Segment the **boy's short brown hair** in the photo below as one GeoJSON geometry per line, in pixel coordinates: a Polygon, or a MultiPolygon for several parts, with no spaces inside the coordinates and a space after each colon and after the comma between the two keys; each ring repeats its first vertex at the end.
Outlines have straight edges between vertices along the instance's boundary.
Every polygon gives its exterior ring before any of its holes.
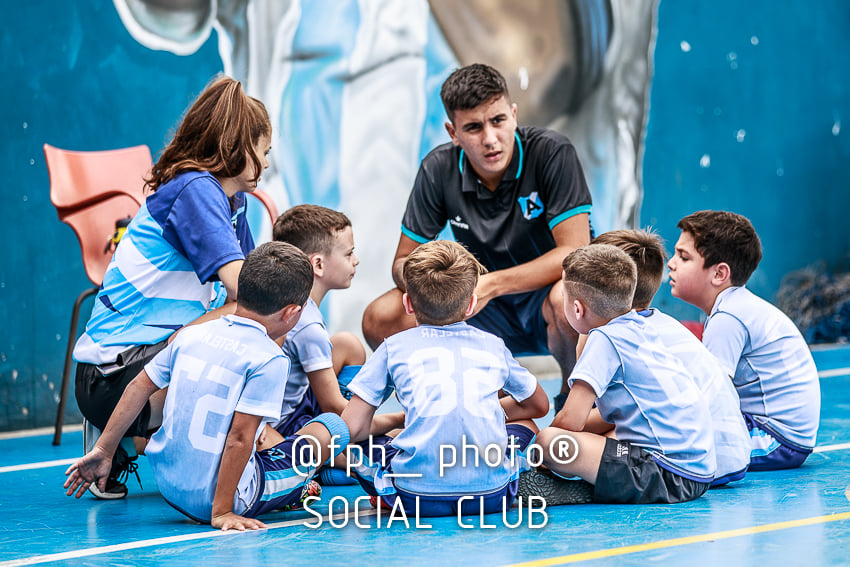
{"type": "Polygon", "coordinates": [[[237,303],[241,306],[260,315],[270,315],[291,304],[302,306],[306,303],[313,284],[313,270],[308,258],[302,251],[293,245],[281,242],[267,242],[259,246],[247,255],[238,278],[237,303]]]}
{"type": "Polygon", "coordinates": [[[351,221],[345,214],[325,207],[309,204],[301,204],[290,208],[277,218],[273,227],[273,240],[292,243],[308,255],[319,253],[324,254],[330,253],[333,247],[336,234],[351,225],[351,221]]]}
{"type": "Polygon", "coordinates": [[[650,228],[646,229],[631,229],[615,230],[604,233],[594,238],[591,244],[607,244],[615,246],[627,253],[635,263],[637,268],[637,283],[631,308],[648,308],[654,296],[660,287],[667,258],[662,239],[650,228]]]}
{"type": "Polygon", "coordinates": [[[693,237],[695,249],[704,259],[704,269],[723,262],[729,265],[731,273],[730,282],[735,286],[740,286],[745,284],[757,267],[762,257],[762,250],[759,238],[752,224],[746,217],[732,212],[705,210],[690,214],[679,221],[677,227],[693,237]]]}
{"type": "Polygon", "coordinates": [[[633,260],[620,248],[606,244],[595,244],[579,248],[570,253],[563,261],[563,280],[567,296],[571,299],[578,299],[597,315],[608,320],[630,311],[637,280],[637,268],[633,260]]]}
{"type": "Polygon", "coordinates": [[[408,296],[419,324],[440,325],[447,325],[463,320],[480,275],[487,271],[466,248],[454,241],[431,241],[418,246],[405,260],[402,273],[408,296]]]}

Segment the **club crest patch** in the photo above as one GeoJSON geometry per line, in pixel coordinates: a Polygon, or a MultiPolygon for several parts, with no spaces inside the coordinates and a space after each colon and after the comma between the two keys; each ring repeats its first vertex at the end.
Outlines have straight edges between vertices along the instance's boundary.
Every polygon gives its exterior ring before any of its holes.
{"type": "Polygon", "coordinates": [[[526,197],[519,197],[517,201],[520,208],[525,219],[530,220],[534,219],[541,215],[544,210],[544,206],[537,192],[535,191],[526,197]]]}

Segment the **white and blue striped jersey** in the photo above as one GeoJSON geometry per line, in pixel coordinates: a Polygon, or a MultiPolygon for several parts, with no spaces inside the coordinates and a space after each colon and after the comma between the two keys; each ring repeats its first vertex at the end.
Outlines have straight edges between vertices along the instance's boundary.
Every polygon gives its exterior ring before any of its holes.
{"type": "Polygon", "coordinates": [[[85,331],[74,348],[74,360],[97,365],[113,362],[118,354],[132,346],[161,342],[173,332],[205,313],[218,293],[217,270],[229,262],[243,259],[255,246],[245,218],[245,196],[238,192],[234,198],[235,211],[218,181],[209,172],[184,172],[163,185],[146,200],[128,227],[107,269],[85,331]]]}
{"type": "MultiPolygon", "coordinates": [[[[263,421],[255,436],[255,440],[265,422],[277,420],[284,392],[289,363],[277,344],[269,338],[263,325],[251,319],[230,315],[204,324],[185,328],[168,347],[155,356],[144,368],[152,382],[160,388],[168,387],[162,425],[147,444],[146,453],[161,493],[168,502],[188,515],[201,521],[210,522],[213,501],[224,446],[235,412],[261,416],[263,421]]],[[[257,498],[259,478],[253,452],[239,482],[232,510],[239,515],[257,498]]]]}
{"type": "Polygon", "coordinates": [[[504,457],[508,442],[505,415],[499,401],[499,391],[503,390],[519,402],[531,397],[537,386],[537,380],[514,359],[500,338],[460,322],[445,326],[422,325],[387,337],[349,385],[350,390],[375,408],[381,404],[386,386],[391,382],[406,415],[404,430],[391,442],[399,451],[392,461],[393,484],[409,493],[427,495],[465,495],[489,493],[503,488],[518,471],[519,460],[504,457]],[[440,471],[440,462],[447,464],[453,460],[455,464],[440,471]]]}
{"type": "Polygon", "coordinates": [[[289,358],[291,365],[278,425],[286,420],[303,400],[309,386],[307,373],[333,367],[332,354],[332,346],[324,319],[318,307],[312,299],[308,299],[297,324],[288,332],[283,347],[284,354],[289,358]]]}
{"type": "Polygon", "coordinates": [[[804,449],[811,449],[815,446],[820,414],[820,391],[818,373],[810,351],[798,329],[790,319],[776,307],[741,286],[726,289],[719,294],[705,325],[703,343],[724,365],[733,378],[740,400],[742,411],[751,415],[760,426],[786,444],[804,449]]]}
{"type": "Polygon", "coordinates": [[[615,437],[649,451],[659,465],[680,475],[701,482],[711,482],[717,470],[711,416],[689,371],[678,357],[669,353],[657,329],[634,310],[590,331],[585,347],[569,379],[570,386],[578,379],[588,383],[597,395],[597,406],[603,419],[615,426],[615,437]]]}
{"type": "Polygon", "coordinates": [[[722,365],[692,333],[678,321],[656,309],[638,312],[655,329],[668,352],[678,357],[695,382],[708,406],[712,421],[717,466],[716,478],[720,479],[729,475],[743,471],[750,463],[750,435],[740,410],[740,402],[730,375],[725,372],[722,365]]]}

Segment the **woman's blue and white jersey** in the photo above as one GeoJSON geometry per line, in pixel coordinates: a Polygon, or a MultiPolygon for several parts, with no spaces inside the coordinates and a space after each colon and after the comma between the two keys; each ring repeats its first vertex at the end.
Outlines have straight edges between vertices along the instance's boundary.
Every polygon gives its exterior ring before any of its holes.
{"type": "Polygon", "coordinates": [[[333,367],[332,354],[332,346],[324,319],[318,307],[312,299],[308,299],[297,324],[288,332],[283,347],[283,351],[290,360],[291,366],[281,411],[279,423],[284,422],[301,403],[307,391],[309,384],[307,373],[333,367]]]}
{"type": "Polygon", "coordinates": [[[678,357],[669,352],[656,329],[634,310],[590,331],[586,345],[569,379],[570,386],[578,379],[588,383],[597,394],[597,406],[603,419],[614,425],[616,439],[647,449],[662,467],[699,482],[709,482],[714,478],[716,467],[712,424],[708,407],[689,372],[678,357]]]}
{"type": "Polygon", "coordinates": [[[656,309],[652,309],[645,312],[639,312],[650,326],[654,327],[668,352],[678,357],[694,380],[708,406],[712,418],[717,466],[716,477],[719,479],[744,470],[750,463],[750,435],[741,413],[738,395],[729,375],[724,370],[718,359],[712,355],[696,336],[678,321],[656,309]]]}
{"type": "Polygon", "coordinates": [[[234,198],[234,209],[217,179],[207,172],[184,172],[160,187],[148,197],[128,227],[107,269],[85,332],[74,347],[74,359],[79,362],[101,364],[115,361],[117,354],[132,346],[157,343],[207,311],[218,293],[217,270],[231,261],[241,260],[255,247],[245,216],[245,196],[238,192],[234,198]]]}
{"type": "Polygon", "coordinates": [[[499,402],[499,391],[503,390],[519,402],[531,397],[537,386],[537,380],[514,359],[500,338],[460,322],[445,326],[422,325],[388,337],[369,359],[349,385],[349,389],[375,408],[382,402],[385,388],[391,382],[406,415],[404,430],[391,442],[400,451],[392,460],[392,475],[396,486],[410,493],[428,495],[462,495],[493,492],[505,486],[517,471],[516,463],[505,457],[508,439],[505,424],[505,414],[499,402]]]}
{"type": "MultiPolygon", "coordinates": [[[[251,319],[231,315],[200,325],[187,327],[144,368],[152,382],[161,388],[168,387],[162,425],[147,444],[146,453],[161,493],[168,502],[188,515],[202,521],[210,521],[221,458],[235,412],[260,416],[263,422],[255,435],[255,441],[264,424],[277,419],[284,392],[289,363],[278,345],[269,338],[263,325],[251,319]]],[[[239,515],[256,499],[259,479],[253,452],[239,482],[232,510],[239,515]]]]}
{"type": "Polygon", "coordinates": [[[796,445],[803,449],[811,449],[815,446],[820,414],[820,392],[818,372],[809,349],[798,329],[790,319],[776,307],[741,286],[728,288],[719,294],[705,325],[703,343],[724,365],[733,378],[740,399],[742,411],[751,415],[766,430],[787,444],[796,445]]]}

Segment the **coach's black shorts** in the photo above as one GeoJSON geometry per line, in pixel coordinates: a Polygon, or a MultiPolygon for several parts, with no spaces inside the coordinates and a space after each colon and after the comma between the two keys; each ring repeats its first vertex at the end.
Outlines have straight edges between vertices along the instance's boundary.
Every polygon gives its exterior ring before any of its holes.
{"type": "Polygon", "coordinates": [[[625,442],[608,438],[606,442],[598,473],[593,496],[594,502],[607,503],[633,503],[638,504],[686,502],[700,497],[709,487],[710,482],[699,482],[683,477],[660,466],[649,452],[625,442]]]}
{"type": "MultiPolygon", "coordinates": [[[[126,387],[155,355],[167,346],[167,340],[151,345],[142,345],[131,348],[119,354],[114,365],[104,365],[100,366],[86,363],[78,363],[76,372],[75,393],[78,406],[84,418],[100,430],[104,429],[126,387]]],[[[127,431],[125,436],[147,436],[151,410],[148,402],[127,431]]]]}

